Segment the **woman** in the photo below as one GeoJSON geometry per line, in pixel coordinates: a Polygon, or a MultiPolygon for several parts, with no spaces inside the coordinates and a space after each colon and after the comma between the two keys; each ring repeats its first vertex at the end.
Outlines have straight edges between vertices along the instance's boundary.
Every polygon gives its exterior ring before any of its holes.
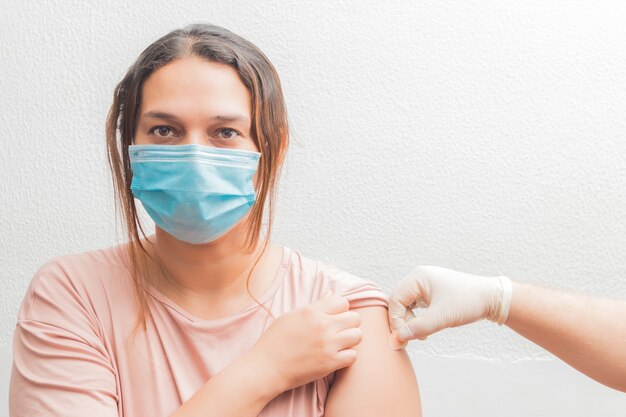
{"type": "Polygon", "coordinates": [[[35,274],[21,307],[14,337],[14,362],[10,391],[11,416],[257,416],[413,416],[421,414],[417,384],[406,353],[389,349],[385,297],[377,286],[269,242],[274,191],[288,142],[286,114],[279,78],[269,61],[254,45],[223,28],[210,25],[192,25],[158,39],[144,51],[116,88],[107,126],[108,152],[118,201],[128,232],[129,244],[92,252],[63,256],[47,263],[35,274]],[[146,237],[139,222],[134,198],[138,199],[155,222],[155,235],[146,237]],[[269,208],[268,233],[261,234],[265,207],[269,208]]]}

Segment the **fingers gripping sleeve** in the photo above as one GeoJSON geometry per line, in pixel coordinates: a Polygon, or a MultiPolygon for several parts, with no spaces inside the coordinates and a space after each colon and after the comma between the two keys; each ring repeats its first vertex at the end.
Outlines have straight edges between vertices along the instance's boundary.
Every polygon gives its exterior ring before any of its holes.
{"type": "MultiPolygon", "coordinates": [[[[370,281],[365,280],[349,273],[334,267],[319,263],[318,268],[318,281],[320,284],[322,296],[330,291],[335,295],[346,297],[350,305],[350,309],[379,306],[388,308],[387,297],[378,285],[370,281]]],[[[326,394],[332,385],[334,384],[336,373],[334,372],[324,378],[324,396],[321,402],[325,404],[326,398],[326,394]]]]}

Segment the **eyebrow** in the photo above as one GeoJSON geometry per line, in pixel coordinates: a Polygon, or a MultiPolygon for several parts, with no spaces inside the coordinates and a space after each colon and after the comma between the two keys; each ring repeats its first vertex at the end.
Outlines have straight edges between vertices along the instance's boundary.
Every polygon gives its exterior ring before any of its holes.
{"type": "MultiPolygon", "coordinates": [[[[229,121],[238,121],[249,122],[250,120],[249,118],[243,115],[237,114],[225,114],[223,115],[217,115],[210,118],[214,120],[229,121]]],[[[174,115],[169,113],[156,111],[150,111],[145,113],[140,117],[148,117],[175,121],[179,119],[174,115]]]]}

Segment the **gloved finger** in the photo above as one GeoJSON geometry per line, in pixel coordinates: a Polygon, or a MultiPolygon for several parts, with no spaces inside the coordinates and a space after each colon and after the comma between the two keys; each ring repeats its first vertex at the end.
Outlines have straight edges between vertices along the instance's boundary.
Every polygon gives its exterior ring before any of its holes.
{"type": "Polygon", "coordinates": [[[327,314],[332,315],[342,313],[349,310],[349,304],[348,300],[344,297],[333,295],[327,295],[327,296],[312,304],[311,307],[327,314]]]}
{"type": "Polygon", "coordinates": [[[389,334],[388,341],[389,346],[394,350],[398,350],[403,349],[408,345],[407,341],[403,342],[399,341],[398,338],[398,334],[397,332],[393,332],[389,334]]]}
{"type": "Polygon", "coordinates": [[[420,281],[420,277],[416,274],[417,269],[404,277],[393,291],[389,299],[389,307],[388,311],[389,317],[389,323],[392,330],[398,330],[403,327],[407,319],[407,313],[412,319],[412,309],[418,306],[424,306],[429,304],[429,296],[422,291],[422,286],[420,281]]]}
{"type": "Polygon", "coordinates": [[[406,347],[408,343],[407,341],[402,342],[398,340],[398,330],[402,329],[406,324],[408,322],[415,318],[415,314],[411,308],[406,308],[402,307],[405,309],[405,314],[403,319],[393,323],[397,323],[397,327],[395,329],[392,325],[392,333],[389,335],[388,340],[389,344],[392,349],[397,350],[402,349],[406,347]]]}
{"type": "Polygon", "coordinates": [[[388,304],[388,309],[389,323],[392,330],[395,331],[401,329],[405,324],[407,315],[412,314],[412,311],[409,309],[396,298],[390,298],[388,304]]]}
{"type": "Polygon", "coordinates": [[[432,334],[442,329],[444,326],[441,325],[440,315],[435,311],[429,310],[425,310],[423,314],[419,314],[409,321],[405,323],[404,327],[397,332],[397,338],[399,342],[403,342],[416,339],[424,340],[432,334]]]}
{"type": "Polygon", "coordinates": [[[390,298],[406,307],[413,305],[417,302],[422,299],[422,294],[418,280],[413,273],[410,273],[401,280],[396,286],[392,292],[390,298]]]}
{"type": "Polygon", "coordinates": [[[413,310],[409,308],[410,309],[407,309],[405,314],[404,321],[405,323],[411,320],[416,317],[416,316],[413,310]]]}
{"type": "Polygon", "coordinates": [[[419,295],[419,291],[416,284],[409,275],[405,277],[396,285],[389,298],[389,311],[390,321],[393,321],[392,328],[394,324],[399,325],[401,320],[405,317],[406,311],[410,306],[415,304],[419,295]]]}

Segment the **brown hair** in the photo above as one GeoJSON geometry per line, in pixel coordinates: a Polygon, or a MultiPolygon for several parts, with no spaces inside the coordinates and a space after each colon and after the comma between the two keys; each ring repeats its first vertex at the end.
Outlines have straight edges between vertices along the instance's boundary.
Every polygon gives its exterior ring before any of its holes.
{"type": "Polygon", "coordinates": [[[269,202],[269,217],[264,249],[267,245],[272,225],[276,186],[287,148],[289,138],[286,108],[278,74],[268,59],[255,45],[224,28],[208,24],[193,24],[167,34],[148,46],[141,54],[115,89],[111,108],[107,117],[106,130],[108,157],[116,200],[116,214],[120,210],[128,239],[127,249],[130,261],[130,269],[139,308],[135,331],[140,324],[146,329],[146,313],[150,314],[147,302],[147,257],[152,258],[140,240],[139,232],[146,237],[137,213],[135,202],[130,188],[132,177],[128,149],[133,142],[142,99],[142,87],[147,78],[155,71],[173,61],[188,56],[195,56],[211,61],[225,64],[234,68],[249,91],[252,99],[252,119],[251,134],[262,155],[259,164],[256,186],[256,201],[247,218],[247,250],[254,251],[261,236],[265,203],[269,202]]]}

